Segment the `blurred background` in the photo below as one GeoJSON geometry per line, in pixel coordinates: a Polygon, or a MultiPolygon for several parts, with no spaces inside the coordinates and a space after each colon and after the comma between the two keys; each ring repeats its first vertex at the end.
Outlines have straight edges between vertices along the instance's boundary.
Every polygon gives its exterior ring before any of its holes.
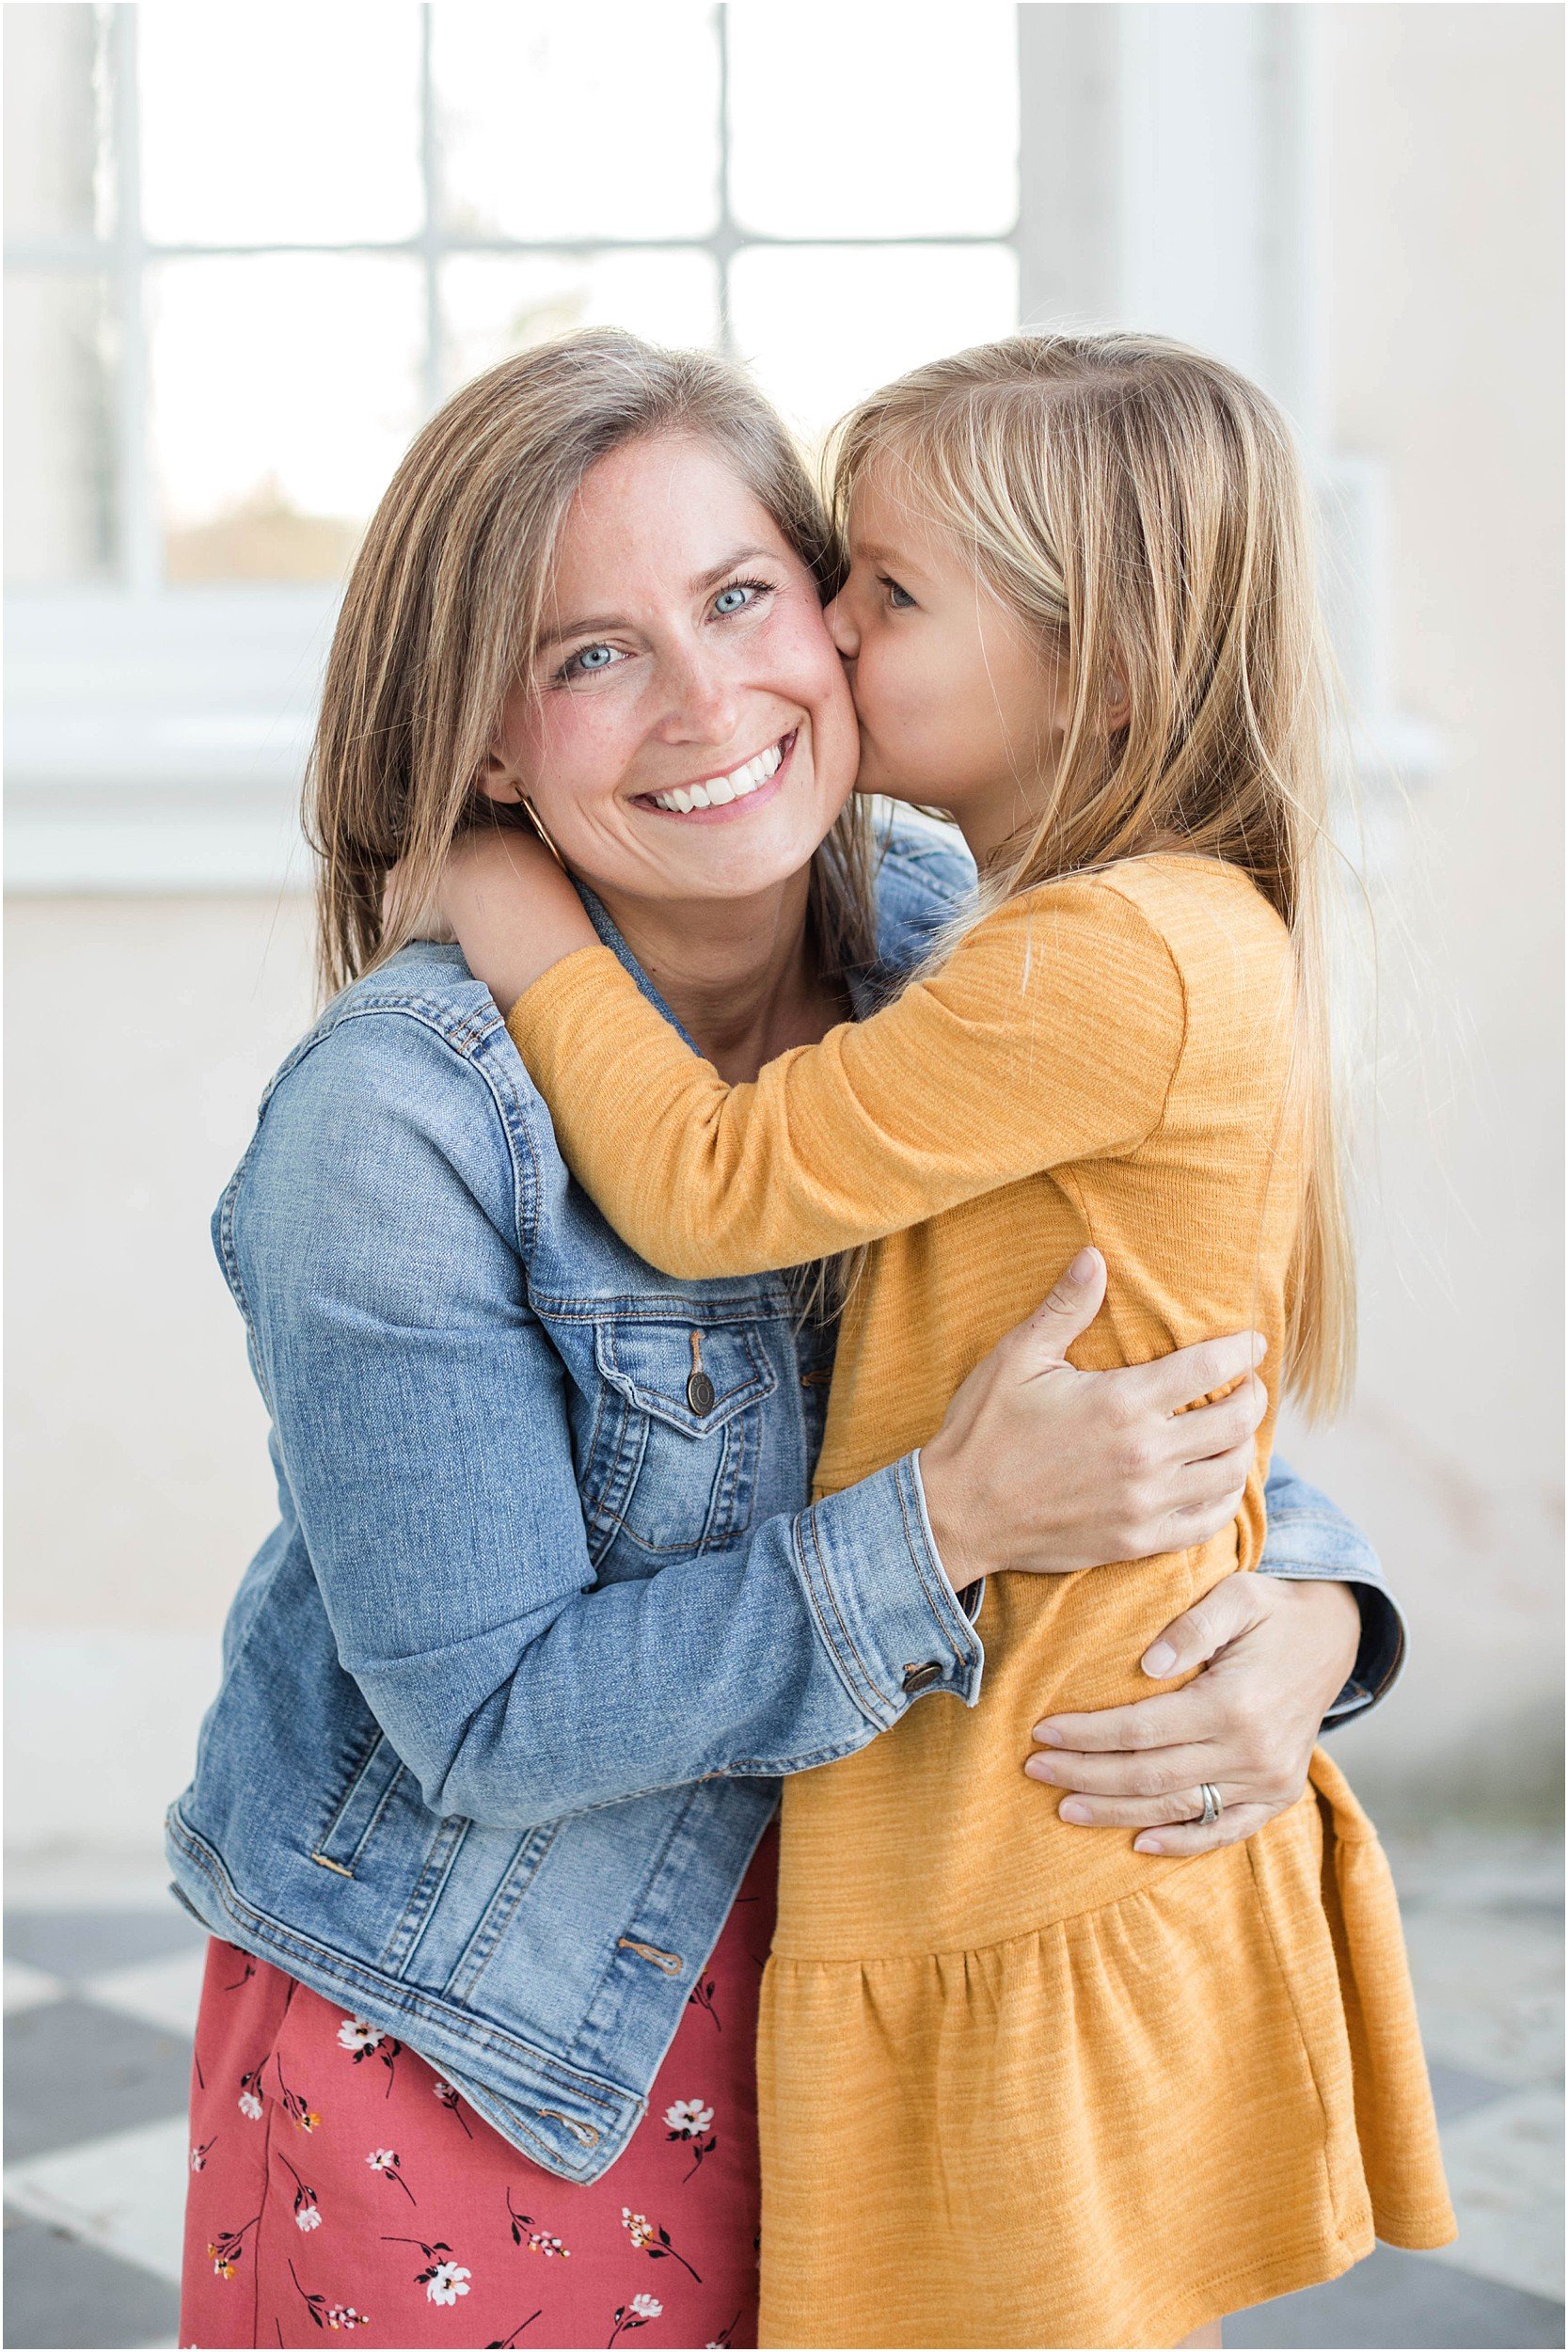
{"type": "Polygon", "coordinates": [[[919,5],[478,0],[5,7],[9,1426],[8,1714],[13,2115],[9,2344],[172,2342],[184,2043],[196,1956],[157,1892],[160,1814],[188,1777],[230,1594],[273,1518],[262,1412],[205,1230],[271,1070],[310,1016],[310,911],[294,802],[335,603],[359,532],[412,432],[451,389],[510,350],[586,322],[739,355],[809,440],[856,396],[913,361],[1017,326],[1121,323],[1177,333],[1250,370],[1294,418],[1318,485],[1334,632],[1355,716],[1365,866],[1381,935],[1363,1206],[1365,1363],[1355,1407],[1333,1431],[1283,1433],[1281,1448],[1370,1529],[1412,1617],[1411,1655],[1398,1693],[1336,1747],[1387,1830],[1402,1885],[1465,2232],[1443,2263],[1382,2253],[1341,2287],[1238,2324],[1228,2343],[1560,2344],[1557,1817],[1560,1800],[1561,48],[1556,5],[919,5]]]}

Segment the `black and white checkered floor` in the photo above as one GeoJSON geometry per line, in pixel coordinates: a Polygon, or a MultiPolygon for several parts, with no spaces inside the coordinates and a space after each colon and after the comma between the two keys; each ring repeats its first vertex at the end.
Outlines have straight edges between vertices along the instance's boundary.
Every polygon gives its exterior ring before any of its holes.
{"type": "MultiPolygon", "coordinates": [[[[4,2344],[17,2352],[57,2346],[117,2348],[175,2344],[190,2042],[202,1963],[202,1939],[150,1867],[19,1861],[8,1873],[6,1933],[6,2246],[4,2344]]],[[[1441,2256],[1412,2256],[1383,2248],[1341,2281],[1262,2307],[1227,2325],[1227,2346],[1562,2346],[1561,1865],[1556,1841],[1451,1831],[1393,1846],[1461,2235],[1441,2256]]]]}

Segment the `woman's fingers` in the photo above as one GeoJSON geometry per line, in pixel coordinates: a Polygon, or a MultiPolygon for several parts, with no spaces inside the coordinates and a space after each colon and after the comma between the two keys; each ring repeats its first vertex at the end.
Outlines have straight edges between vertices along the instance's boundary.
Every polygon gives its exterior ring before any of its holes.
{"type": "Polygon", "coordinates": [[[1266,1339],[1254,1331],[1193,1344],[1149,1363],[1124,1372],[1116,1376],[1141,1402],[1159,1414],[1180,1415],[1182,1407],[1233,1387],[1261,1361],[1267,1350],[1266,1339]]]}
{"type": "Polygon", "coordinates": [[[1217,1767],[1206,1747],[1195,1744],[1174,1744],[1148,1754],[1102,1754],[1063,1753],[1042,1747],[1023,1765],[1026,1774],[1051,1787],[1085,1794],[1152,1798],[1187,1790],[1212,1777],[1217,1767]]]}
{"type": "MultiPolygon", "coordinates": [[[[1201,1788],[1190,1786],[1165,1796],[1154,1797],[1070,1795],[1056,1808],[1062,1820],[1075,1826],[1148,1828],[1187,1824],[1198,1820],[1204,1808],[1201,1788]]],[[[1218,1787],[1223,1804],[1228,1805],[1229,1795],[1223,1782],[1218,1787]]],[[[1238,1802],[1237,1810],[1246,1809],[1238,1802]]]]}
{"type": "Polygon", "coordinates": [[[1268,1408],[1268,1396],[1263,1382],[1252,1374],[1227,1395],[1185,1413],[1178,1412],[1171,1417],[1169,1438],[1174,1457],[1193,1465],[1227,1454],[1253,1438],[1268,1408]]]}
{"type": "Polygon", "coordinates": [[[1227,1806],[1214,1822],[1204,1828],[1196,1820],[1183,1825],[1170,1825],[1142,1833],[1133,1841],[1135,1850],[1144,1853],[1192,1856],[1243,1840],[1264,1825],[1281,1807],[1242,1802],[1233,1807],[1227,1806]]]}
{"type": "Polygon", "coordinates": [[[1201,1700],[1188,1695],[1201,1687],[1197,1683],[1177,1692],[1161,1693],[1127,1705],[1088,1713],[1058,1713],[1035,1724],[1032,1735],[1051,1755],[1147,1752],[1186,1745],[1208,1745],[1206,1735],[1213,1729],[1212,1712],[1201,1700]]]}

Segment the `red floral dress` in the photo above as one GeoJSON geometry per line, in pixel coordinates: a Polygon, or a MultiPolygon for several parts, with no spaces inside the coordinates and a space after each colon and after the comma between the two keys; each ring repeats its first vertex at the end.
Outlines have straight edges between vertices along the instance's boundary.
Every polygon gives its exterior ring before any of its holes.
{"type": "Polygon", "coordinates": [[[614,2347],[640,2331],[641,2348],[756,2344],[759,2184],[754,2041],[760,1983],[772,1935],[777,1869],[777,1827],[766,1834],[651,2090],[649,2111],[610,2173],[591,2186],[563,2182],[513,2149],[413,2050],[226,1942],[211,1943],[196,2037],[180,2344],[202,2348],[314,2345],[335,2331],[366,2347],[614,2347]]]}

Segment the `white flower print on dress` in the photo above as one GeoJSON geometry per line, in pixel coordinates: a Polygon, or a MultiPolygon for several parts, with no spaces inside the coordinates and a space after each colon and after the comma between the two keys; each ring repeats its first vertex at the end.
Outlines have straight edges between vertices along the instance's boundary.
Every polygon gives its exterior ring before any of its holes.
{"type": "Polygon", "coordinates": [[[428,2301],[450,2307],[470,2292],[471,2270],[455,2262],[452,2248],[443,2240],[430,2244],[410,2238],[385,2236],[383,2242],[418,2245],[426,2258],[427,2267],[415,2275],[415,2283],[425,2286],[428,2301]]]}
{"type": "Polygon", "coordinates": [[[340,2046],[358,2056],[375,2050],[384,2039],[382,2031],[372,2026],[365,2020],[351,2016],[344,2019],[339,2027],[337,2038],[340,2046]]]}
{"type": "Polygon", "coordinates": [[[467,2137],[472,2138],[472,2133],[461,2111],[459,2093],[451,2084],[437,2075],[432,2085],[433,2092],[438,2103],[454,2116],[467,2137]]]}
{"type": "Polygon", "coordinates": [[[651,2223],[645,2215],[633,2213],[629,2207],[622,2206],[623,2226],[627,2230],[634,2249],[646,2252],[652,2260],[673,2259],[689,2273],[696,2283],[702,2283],[701,2277],[687,2259],[674,2249],[669,2232],[663,2226],[651,2223]]]}
{"type": "Polygon", "coordinates": [[[370,2324],[370,2315],[357,2311],[356,2307],[330,2300],[323,2293],[308,2291],[301,2282],[291,2258],[288,2266],[295,2288],[309,2309],[313,2324],[319,2328],[335,2332],[348,2332],[370,2324]]]}
{"type": "Polygon", "coordinates": [[[413,2204],[418,2202],[401,2173],[399,2157],[396,2152],[388,2147],[372,2151],[367,2158],[368,2167],[398,2185],[413,2204]]]}
{"type": "Polygon", "coordinates": [[[662,2315],[663,2307],[657,2298],[650,2295],[640,2293],[632,2297],[630,2303],[617,2308],[613,2316],[612,2334],[608,2343],[612,2351],[617,2339],[622,2332],[639,2328],[662,2315]]]}
{"type": "Polygon", "coordinates": [[[685,2140],[691,2147],[693,2158],[690,2168],[683,2177],[683,2183],[691,2179],[705,2159],[717,2150],[718,2137],[709,2133],[714,2108],[697,2097],[674,2102],[665,2109],[664,2118],[670,2140],[685,2140]]]}
{"type": "Polygon", "coordinates": [[[689,2138],[706,2131],[713,2121],[713,2108],[697,2099],[673,2102],[666,2110],[664,2120],[673,2136],[689,2138]]]}
{"type": "Polygon", "coordinates": [[[427,2298],[434,2303],[449,2306],[455,2305],[459,2297],[469,2293],[470,2270],[448,2260],[437,2265],[428,2276],[426,2285],[427,2298]]]}

